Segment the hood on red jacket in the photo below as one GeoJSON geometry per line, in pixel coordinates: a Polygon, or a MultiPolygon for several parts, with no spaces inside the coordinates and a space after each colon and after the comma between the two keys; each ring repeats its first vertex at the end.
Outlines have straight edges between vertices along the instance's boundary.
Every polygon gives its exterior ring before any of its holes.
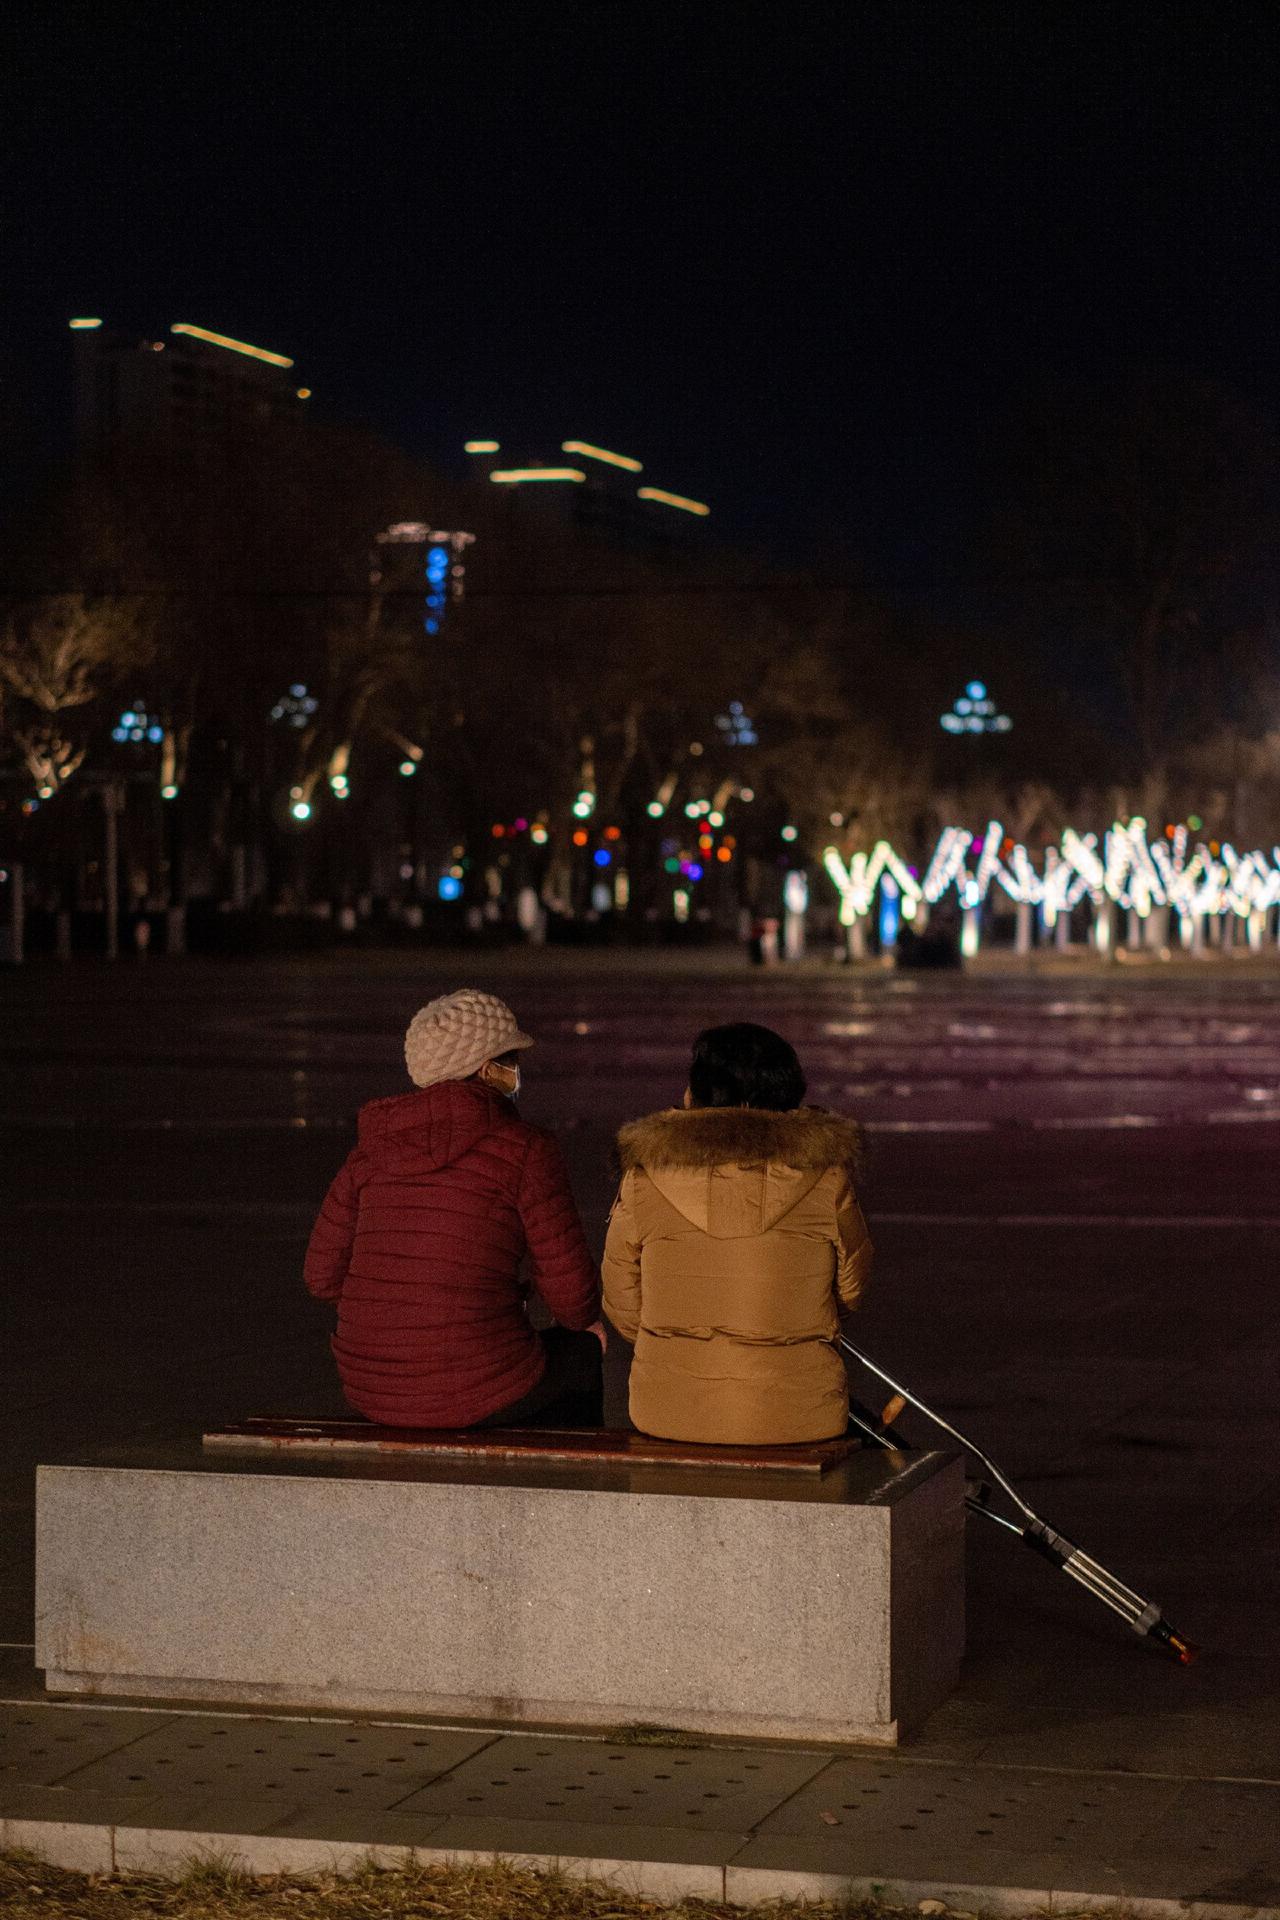
{"type": "Polygon", "coordinates": [[[387,1171],[402,1175],[438,1171],[457,1162],[489,1134],[520,1123],[509,1100],[475,1081],[448,1081],[404,1094],[368,1102],[360,1111],[358,1125],[359,1145],[387,1171]]]}

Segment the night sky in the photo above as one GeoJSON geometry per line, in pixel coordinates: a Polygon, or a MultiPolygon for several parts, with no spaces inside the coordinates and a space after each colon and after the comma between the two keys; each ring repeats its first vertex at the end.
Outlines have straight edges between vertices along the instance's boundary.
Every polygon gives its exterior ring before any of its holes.
{"type": "Polygon", "coordinates": [[[151,333],[183,318],[292,354],[321,406],[368,419],[414,449],[453,465],[471,434],[549,450],[577,435],[643,458],[651,481],[710,501],[723,536],[840,544],[890,583],[930,582],[962,564],[985,460],[1019,394],[1037,383],[1161,362],[1220,377],[1269,407],[1278,401],[1275,91],[1270,6],[910,3],[506,6],[468,5],[81,8],[16,6],[2,29],[7,365],[22,370],[30,409],[53,421],[63,399],[66,318],[86,312],[151,333]]]}

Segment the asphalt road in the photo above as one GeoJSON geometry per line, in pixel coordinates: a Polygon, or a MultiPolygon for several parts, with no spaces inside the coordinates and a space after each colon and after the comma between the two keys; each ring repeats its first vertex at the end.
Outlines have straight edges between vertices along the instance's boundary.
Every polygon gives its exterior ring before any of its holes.
{"type": "MultiPolygon", "coordinates": [[[[680,1097],[691,1036],[703,1023],[740,1016],[774,1024],[798,1045],[815,1100],[861,1117],[873,1147],[864,1194],[879,1261],[858,1331],[866,1347],[980,1438],[1049,1518],[1160,1605],[1208,1654],[1189,1673],[1164,1662],[1052,1570],[979,1522],[970,1527],[970,1653],[960,1694],[930,1723],[921,1752],[1063,1764],[1280,1778],[1280,1293],[1280,967],[908,980],[869,970],[750,971],[725,962],[376,955],[261,964],[188,962],[32,969],[0,979],[0,1179],[4,1183],[0,1637],[17,1659],[31,1638],[31,1492],[35,1461],[209,1418],[337,1407],[326,1344],[327,1316],[300,1289],[301,1254],[315,1207],[349,1143],[359,1102],[405,1086],[399,1041],[410,1013],[432,993],[469,982],[504,993],[540,1043],[527,1072],[524,1110],[563,1135],[590,1233],[601,1240],[612,1186],[608,1144],[619,1121],[680,1097]]],[[[613,1417],[625,1408],[625,1352],[612,1360],[613,1417]]]]}

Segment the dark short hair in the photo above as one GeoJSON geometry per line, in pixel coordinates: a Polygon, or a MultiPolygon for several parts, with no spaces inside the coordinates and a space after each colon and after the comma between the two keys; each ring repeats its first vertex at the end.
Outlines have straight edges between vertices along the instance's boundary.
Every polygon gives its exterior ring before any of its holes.
{"type": "Polygon", "coordinates": [[[700,1107],[745,1107],[783,1111],[797,1108],[805,1097],[806,1081],[793,1047],[773,1030],[751,1023],[739,1022],[706,1029],[695,1040],[688,1084],[695,1104],[700,1107]]]}

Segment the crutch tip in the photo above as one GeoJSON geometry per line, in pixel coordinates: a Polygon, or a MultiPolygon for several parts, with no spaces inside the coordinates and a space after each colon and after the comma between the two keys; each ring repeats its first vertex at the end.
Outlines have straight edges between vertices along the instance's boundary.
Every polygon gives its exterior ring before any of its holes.
{"type": "Polygon", "coordinates": [[[1183,1666],[1190,1666],[1197,1661],[1201,1653],[1201,1648],[1176,1632],[1162,1616],[1157,1616],[1146,1631],[1183,1666]]]}
{"type": "Polygon", "coordinates": [[[1191,1666],[1199,1659],[1201,1652],[1200,1646],[1190,1641],[1169,1626],[1167,1622],[1161,1621],[1163,1632],[1159,1634],[1160,1640],[1179,1663],[1185,1667],[1191,1666]]]}

